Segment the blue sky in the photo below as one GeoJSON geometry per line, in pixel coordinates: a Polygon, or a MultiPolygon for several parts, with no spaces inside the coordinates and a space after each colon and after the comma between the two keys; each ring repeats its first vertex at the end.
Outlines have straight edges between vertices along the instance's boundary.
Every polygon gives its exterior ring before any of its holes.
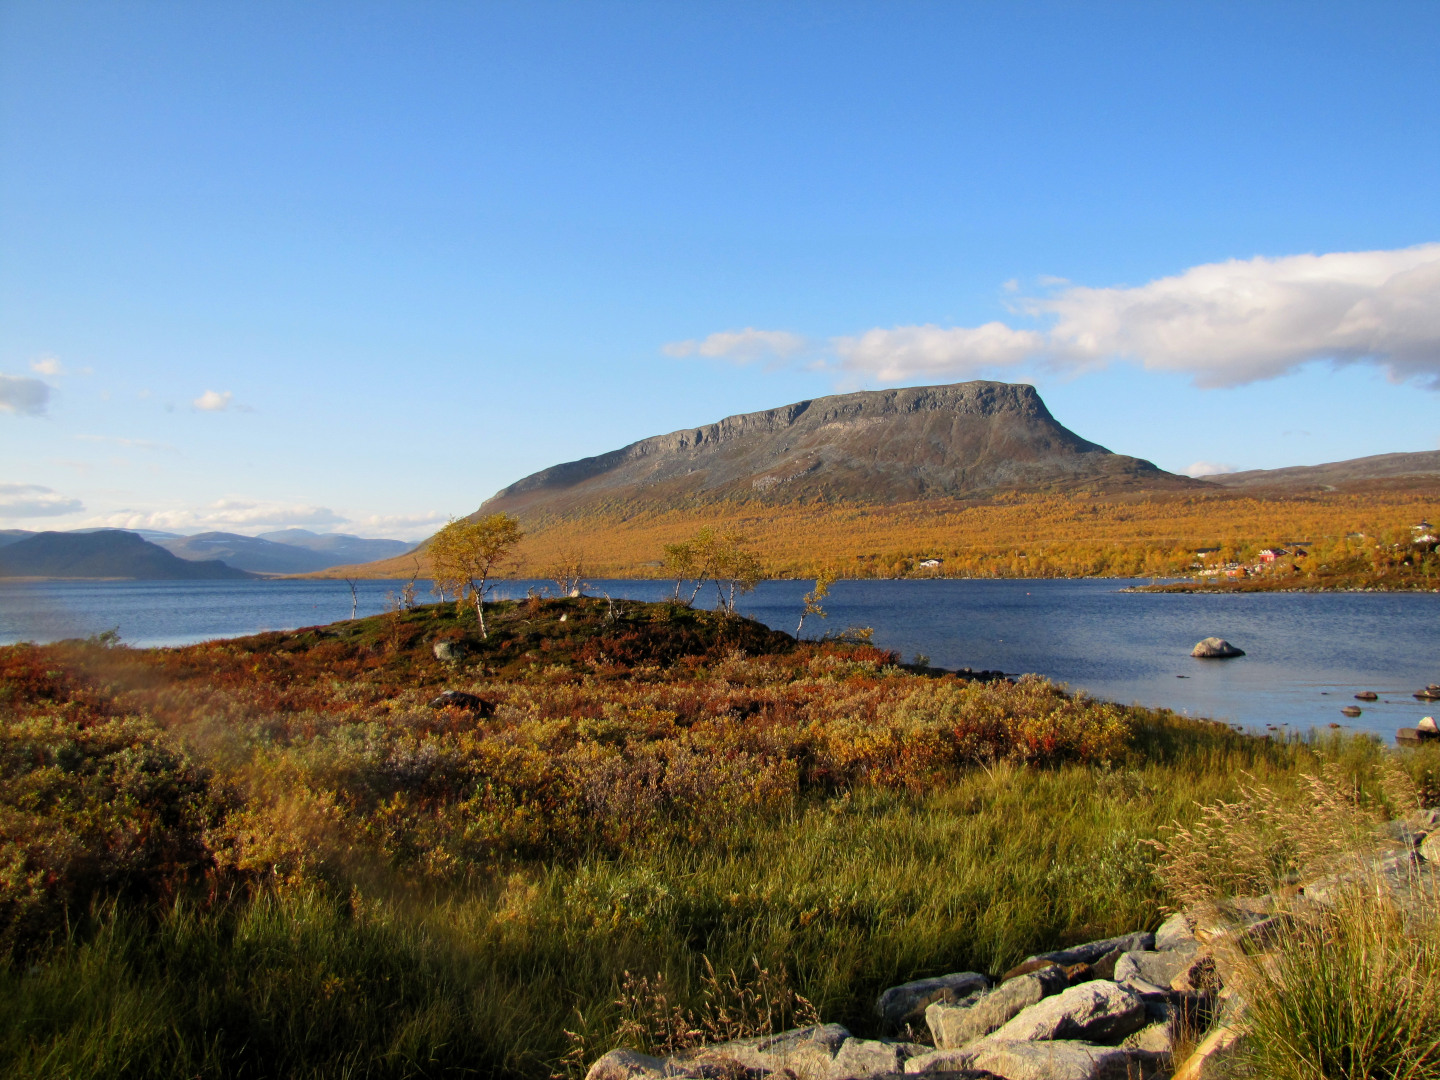
{"type": "Polygon", "coordinates": [[[1058,419],[1084,436],[1171,469],[1272,467],[1440,447],[1440,5],[1432,3],[392,3],[0,3],[0,515],[4,528],[103,524],[257,532],[289,525],[415,538],[533,470],[666,431],[839,390],[992,378],[1036,383],[1058,419]]]}

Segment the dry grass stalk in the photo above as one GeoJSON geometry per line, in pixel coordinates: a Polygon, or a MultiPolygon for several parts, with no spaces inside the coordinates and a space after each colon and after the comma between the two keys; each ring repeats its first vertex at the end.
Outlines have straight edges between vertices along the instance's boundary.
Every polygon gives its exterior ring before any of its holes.
{"type": "Polygon", "coordinates": [[[1161,855],[1157,871],[1169,893],[1183,909],[1224,896],[1265,894],[1277,886],[1321,873],[1348,855],[1376,845],[1375,827],[1380,815],[1335,763],[1326,763],[1319,774],[1304,777],[1300,791],[1289,795],[1253,781],[1241,786],[1239,799],[1202,807],[1199,819],[1191,826],[1170,825],[1163,840],[1152,842],[1161,855]]]}

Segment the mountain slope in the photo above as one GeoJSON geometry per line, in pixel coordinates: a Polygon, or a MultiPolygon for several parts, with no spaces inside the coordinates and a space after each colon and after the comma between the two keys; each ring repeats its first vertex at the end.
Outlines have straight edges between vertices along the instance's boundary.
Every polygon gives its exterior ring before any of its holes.
{"type": "Polygon", "coordinates": [[[102,530],[86,533],[42,532],[0,548],[0,577],[85,578],[114,578],[146,580],[244,579],[251,575],[216,561],[196,562],[187,561],[131,532],[120,530],[102,530]]]}
{"type": "Polygon", "coordinates": [[[982,381],[950,385],[852,393],[799,402],[782,408],[729,417],[716,423],[643,440],[609,453],[548,468],[510,485],[482,505],[480,513],[506,511],[522,517],[559,516],[631,502],[652,511],[739,499],[773,505],[842,499],[878,504],[1015,491],[1206,489],[1208,484],[1162,471],[1149,462],[1117,454],[1084,439],[1057,423],[1032,386],[982,381]]]}
{"type": "Polygon", "coordinates": [[[1429,487],[1440,484],[1440,451],[1384,454],[1311,466],[1300,466],[1217,475],[1206,478],[1227,488],[1306,490],[1311,489],[1336,490],[1358,489],[1379,484],[1388,488],[1416,486],[1429,487]]]}

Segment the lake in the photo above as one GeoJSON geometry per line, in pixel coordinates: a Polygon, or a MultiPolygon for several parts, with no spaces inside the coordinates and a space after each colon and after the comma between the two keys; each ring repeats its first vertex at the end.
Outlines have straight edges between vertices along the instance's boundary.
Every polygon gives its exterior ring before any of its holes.
{"type": "MultiPolygon", "coordinates": [[[[837,582],[826,605],[830,618],[806,622],[806,635],[858,625],[873,627],[875,644],[898,651],[907,662],[922,653],[936,666],[1035,672],[1102,698],[1171,708],[1262,729],[1270,724],[1302,730],[1336,724],[1389,737],[1440,707],[1411,698],[1413,691],[1440,678],[1440,595],[1420,593],[1264,593],[1216,595],[1133,594],[1120,591],[1135,582],[1111,579],[1076,580],[921,580],[837,582]],[[1198,661],[1187,655],[1196,641],[1210,635],[1223,636],[1248,652],[1234,661],[1198,661]],[[1354,692],[1376,690],[1380,702],[1356,703],[1354,692]],[[1345,718],[1340,708],[1360,703],[1361,718],[1345,718]]],[[[351,595],[343,581],[261,581],[0,583],[0,644],[88,636],[117,626],[124,642],[137,646],[169,645],[329,622],[350,617],[351,595]]],[[[742,612],[792,634],[809,581],[765,581],[742,601],[742,612]]],[[[640,601],[666,597],[672,585],[658,581],[599,581],[589,591],[640,601]]],[[[380,613],[401,582],[365,581],[358,583],[360,615],[380,613]]],[[[524,596],[531,582],[503,582],[499,597],[524,596]]],[[[700,600],[713,605],[713,589],[700,600]]]]}

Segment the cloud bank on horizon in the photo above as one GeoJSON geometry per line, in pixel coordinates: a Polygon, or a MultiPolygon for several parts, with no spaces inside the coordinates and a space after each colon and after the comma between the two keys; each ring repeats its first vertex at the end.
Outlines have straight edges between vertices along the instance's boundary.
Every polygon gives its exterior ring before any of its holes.
{"type": "MultiPolygon", "coordinates": [[[[211,531],[236,531],[244,533],[293,527],[314,528],[331,533],[340,525],[362,528],[369,534],[379,529],[402,539],[419,538],[427,535],[447,519],[437,512],[407,515],[369,515],[354,519],[329,507],[309,504],[226,498],[198,507],[151,511],[121,510],[97,515],[82,523],[80,527],[106,527],[126,529],[146,529],[184,533],[211,531]]],[[[3,486],[0,486],[0,517],[3,517],[3,486]]]]}
{"type": "Polygon", "coordinates": [[[46,486],[20,483],[0,483],[0,520],[17,520],[29,518],[59,516],[82,511],[84,507],[80,500],[63,495],[46,486]]]}
{"type": "Polygon", "coordinates": [[[996,321],[973,327],[944,327],[932,324],[878,328],[816,344],[790,332],[747,328],[664,345],[666,355],[785,360],[810,354],[815,364],[848,375],[895,383],[918,377],[972,378],[1034,361],[1059,371],[1084,372],[1118,361],[1134,361],[1149,370],[1188,374],[1202,388],[1232,387],[1279,377],[1313,361],[1377,364],[1394,380],[1417,379],[1440,390],[1440,242],[1400,249],[1237,259],[1201,265],[1138,287],[1090,287],[1058,282],[1050,295],[1014,300],[1012,311],[1047,324],[1036,330],[996,321]]]}

